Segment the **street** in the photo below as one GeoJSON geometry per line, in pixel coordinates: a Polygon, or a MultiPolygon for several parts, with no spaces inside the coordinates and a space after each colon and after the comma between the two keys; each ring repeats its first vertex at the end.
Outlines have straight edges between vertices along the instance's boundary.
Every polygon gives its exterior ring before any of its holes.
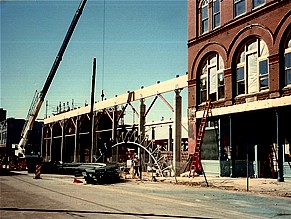
{"type": "Polygon", "coordinates": [[[114,184],[104,185],[93,185],[78,183],[73,183],[74,177],[70,176],[42,174],[42,179],[33,179],[33,174],[16,173],[6,176],[0,176],[1,201],[0,218],[109,218],[290,218],[291,214],[291,198],[274,197],[242,192],[226,191],[202,187],[193,187],[166,183],[144,182],[132,180],[114,184]]]}

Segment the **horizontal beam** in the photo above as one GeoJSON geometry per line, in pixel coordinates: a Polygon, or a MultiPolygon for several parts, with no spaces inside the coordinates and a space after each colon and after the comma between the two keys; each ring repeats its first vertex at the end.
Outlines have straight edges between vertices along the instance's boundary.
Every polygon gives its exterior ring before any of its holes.
{"type": "MultiPolygon", "coordinates": [[[[115,106],[126,104],[128,101],[131,102],[139,100],[143,98],[147,98],[161,94],[173,91],[179,89],[183,89],[187,87],[188,75],[184,75],[178,77],[143,88],[136,90],[131,92],[130,99],[129,98],[129,93],[118,96],[102,101],[98,102],[94,104],[94,111],[98,111],[115,106]]],[[[89,113],[90,111],[90,105],[83,107],[77,109],[66,112],[44,119],[44,124],[48,124],[54,122],[89,113]]]]}
{"type": "MultiPolygon", "coordinates": [[[[285,106],[291,106],[291,96],[287,96],[279,98],[263,100],[245,103],[243,104],[234,105],[226,107],[216,108],[212,109],[212,116],[220,116],[230,114],[245,112],[257,110],[260,110],[273,108],[285,106]]],[[[203,109],[202,111],[198,111],[196,114],[196,118],[202,118],[203,116],[203,109]]]]}

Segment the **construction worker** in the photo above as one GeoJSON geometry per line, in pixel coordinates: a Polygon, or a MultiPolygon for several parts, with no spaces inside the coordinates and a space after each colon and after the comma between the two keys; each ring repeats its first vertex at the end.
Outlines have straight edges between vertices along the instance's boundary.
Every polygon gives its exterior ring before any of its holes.
{"type": "Polygon", "coordinates": [[[133,170],[134,168],[133,178],[137,175],[139,178],[139,160],[137,155],[135,153],[133,160],[133,170]]]}

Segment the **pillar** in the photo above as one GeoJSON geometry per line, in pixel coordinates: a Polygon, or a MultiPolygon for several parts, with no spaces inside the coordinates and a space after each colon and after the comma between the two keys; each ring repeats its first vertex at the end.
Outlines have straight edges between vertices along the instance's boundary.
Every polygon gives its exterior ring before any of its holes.
{"type": "Polygon", "coordinates": [[[172,127],[173,126],[169,125],[169,130],[168,145],[168,151],[172,151],[173,149],[173,143],[172,145],[173,138],[172,131],[173,133],[172,128],[172,127]]]}
{"type": "Polygon", "coordinates": [[[46,129],[46,136],[45,134],[46,138],[46,142],[45,145],[46,143],[45,148],[45,161],[48,161],[48,146],[49,148],[48,139],[48,131],[49,133],[48,128],[50,127],[49,125],[46,129]]]}
{"type": "Polygon", "coordinates": [[[181,124],[182,118],[182,98],[180,95],[180,91],[178,88],[176,91],[175,89],[174,106],[174,136],[173,155],[173,168],[175,172],[175,175],[177,175],[180,168],[181,158],[181,138],[182,128],[181,124]]]}
{"type": "Polygon", "coordinates": [[[91,153],[90,160],[91,162],[95,162],[95,161],[94,157],[96,156],[95,141],[95,115],[94,112],[91,118],[91,153]]]}
{"type": "Polygon", "coordinates": [[[61,144],[61,148],[60,161],[63,162],[63,153],[64,149],[65,137],[65,129],[64,131],[65,127],[64,129],[65,121],[66,120],[62,120],[61,122],[60,120],[60,124],[62,131],[61,144]]]}
{"type": "Polygon", "coordinates": [[[230,144],[230,157],[231,155],[230,161],[231,159],[230,164],[230,177],[235,177],[235,149],[233,145],[233,132],[232,127],[233,123],[232,119],[233,120],[232,116],[230,114],[229,119],[229,130],[230,134],[229,132],[230,144]]]}
{"type": "MultiPolygon", "coordinates": [[[[139,128],[140,142],[142,142],[145,137],[145,128],[146,116],[145,118],[146,107],[144,98],[141,98],[140,103],[140,115],[139,128]]],[[[144,159],[144,151],[139,148],[138,149],[138,156],[140,163],[140,178],[142,178],[142,159],[144,159]]]]}
{"type": "Polygon", "coordinates": [[[217,138],[218,142],[219,158],[218,157],[219,161],[224,161],[225,159],[224,143],[223,140],[223,128],[221,128],[222,126],[222,120],[220,117],[218,120],[218,140],[217,138]]]}
{"type": "MultiPolygon", "coordinates": [[[[112,143],[113,145],[116,144],[117,130],[118,121],[117,120],[117,106],[114,106],[112,118],[113,119],[112,122],[112,143]]],[[[118,147],[114,147],[112,153],[112,158],[113,162],[118,162],[118,147]]]]}
{"type": "Polygon", "coordinates": [[[41,140],[40,154],[40,157],[43,157],[43,152],[44,138],[44,126],[42,126],[41,140]]]}
{"type": "MultiPolygon", "coordinates": [[[[153,151],[156,147],[155,142],[155,127],[152,127],[152,149],[153,151]]],[[[148,144],[149,143],[145,144],[148,145],[148,144]]]]}
{"type": "Polygon", "coordinates": [[[50,157],[49,155],[50,159],[48,160],[52,161],[52,150],[53,136],[53,124],[51,124],[50,129],[51,134],[50,139],[50,147],[49,145],[50,149],[50,157]]]}
{"type": "Polygon", "coordinates": [[[79,123],[80,121],[79,116],[77,116],[75,126],[75,141],[74,156],[74,162],[80,162],[80,150],[79,145],[80,147],[79,142],[79,123]]]}
{"type": "Polygon", "coordinates": [[[278,110],[276,110],[276,135],[277,147],[278,165],[278,176],[277,181],[280,182],[284,182],[283,164],[283,145],[281,141],[280,128],[280,116],[278,110]]]}

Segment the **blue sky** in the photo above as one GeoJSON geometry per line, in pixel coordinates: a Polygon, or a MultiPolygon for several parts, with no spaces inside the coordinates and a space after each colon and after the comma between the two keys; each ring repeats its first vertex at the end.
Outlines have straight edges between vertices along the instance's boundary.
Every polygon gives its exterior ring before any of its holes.
{"type": "MultiPolygon", "coordinates": [[[[187,70],[187,0],[168,0],[156,1],[152,0],[142,1],[138,0],[118,1],[105,0],[105,17],[104,14],[104,0],[88,0],[82,15],[72,37],[56,75],[46,97],[49,102],[48,113],[52,113],[60,102],[73,102],[78,106],[83,106],[86,100],[90,104],[92,68],[93,57],[97,58],[97,71],[95,101],[100,100],[101,89],[104,89],[106,98],[110,98],[116,95],[125,93],[130,90],[134,90],[154,84],[158,81],[164,81],[173,78],[178,74],[183,75],[187,70]]],[[[62,1],[1,1],[1,80],[0,107],[6,109],[9,117],[25,118],[31,103],[35,90],[41,90],[61,45],[68,28],[79,4],[80,0],[62,1]]],[[[45,111],[44,105],[38,117],[43,119],[45,111]]]]}

